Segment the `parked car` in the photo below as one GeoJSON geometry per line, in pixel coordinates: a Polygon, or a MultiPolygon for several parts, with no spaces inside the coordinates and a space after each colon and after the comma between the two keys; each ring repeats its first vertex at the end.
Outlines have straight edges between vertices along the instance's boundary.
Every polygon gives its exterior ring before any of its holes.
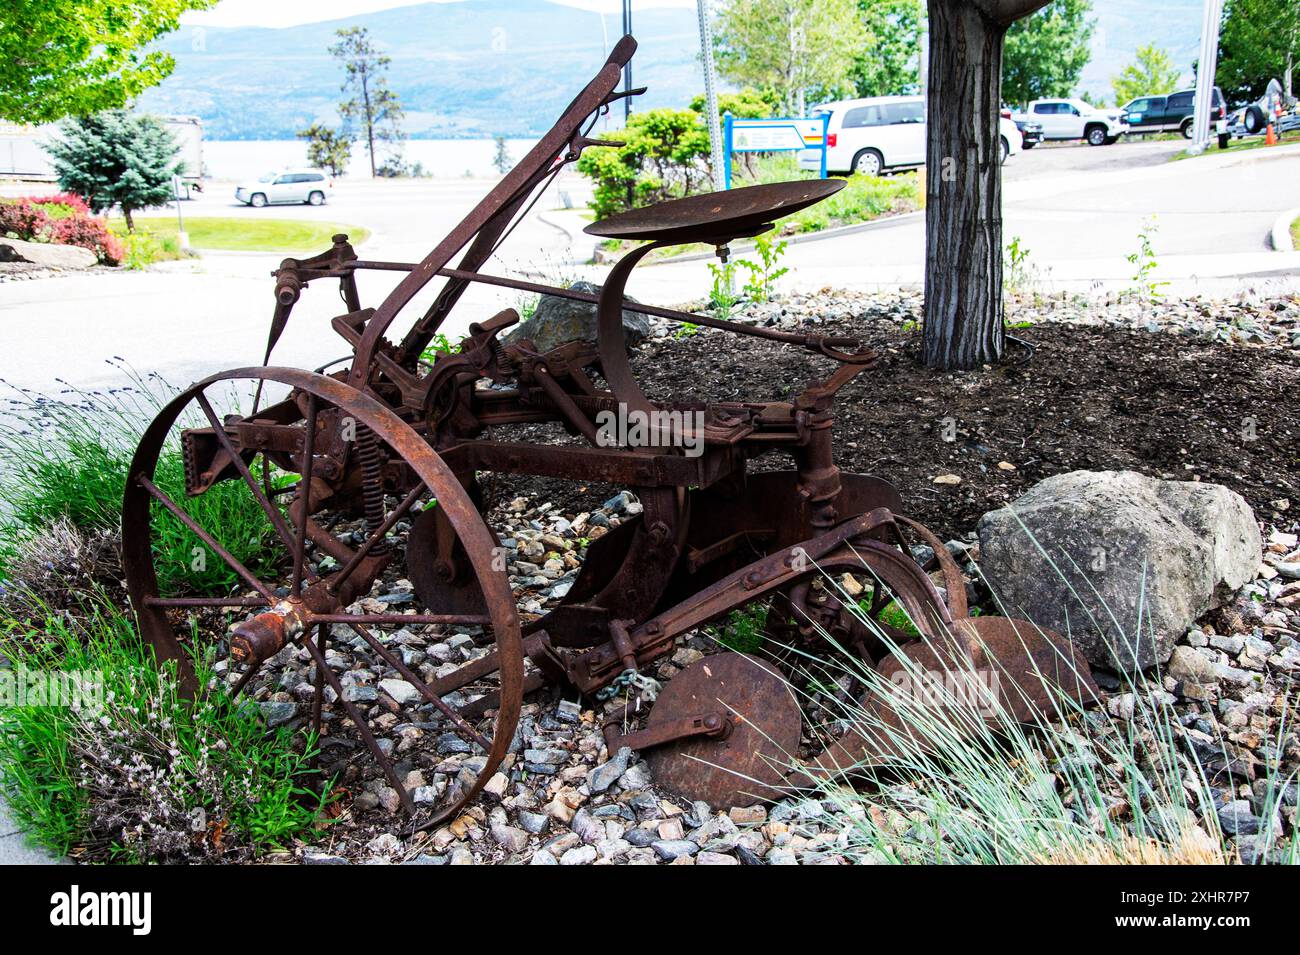
{"type": "Polygon", "coordinates": [[[1012,119],[1012,110],[1003,107],[1001,114],[1004,120],[1011,121],[1020,133],[1022,149],[1029,150],[1043,141],[1043,127],[1041,123],[1026,118],[1016,121],[1012,119]]]}
{"type": "Polygon", "coordinates": [[[1098,109],[1079,99],[1039,99],[1030,102],[1026,111],[1012,114],[1013,122],[1034,121],[1042,124],[1044,140],[1059,141],[1081,139],[1094,146],[1113,144],[1128,130],[1119,111],[1106,111],[1098,109]]]}
{"type": "MultiPolygon", "coordinates": [[[[1122,108],[1124,119],[1129,128],[1128,133],[1179,132],[1190,140],[1193,136],[1195,89],[1188,89],[1164,95],[1143,96],[1133,100],[1122,108]]],[[[1220,87],[1213,87],[1211,109],[1211,123],[1215,133],[1226,134],[1227,107],[1220,87]]]]}
{"type": "MultiPolygon", "coordinates": [[[[889,170],[920,166],[926,162],[926,102],[921,96],[893,96],[839,101],[817,106],[811,113],[815,116],[830,114],[827,130],[827,172],[839,174],[857,173],[877,175],[889,170]]],[[[1001,145],[1003,161],[1021,151],[1021,135],[1013,123],[1003,117],[1001,121],[1001,145]]],[[[799,154],[800,169],[816,171],[820,168],[820,150],[805,150],[799,154]]]]}
{"type": "Polygon", "coordinates": [[[312,205],[321,205],[326,201],[328,190],[332,188],[332,180],[319,169],[302,168],[285,170],[269,173],[256,180],[239,183],[235,191],[235,199],[255,207],[284,203],[306,203],[312,205]]]}

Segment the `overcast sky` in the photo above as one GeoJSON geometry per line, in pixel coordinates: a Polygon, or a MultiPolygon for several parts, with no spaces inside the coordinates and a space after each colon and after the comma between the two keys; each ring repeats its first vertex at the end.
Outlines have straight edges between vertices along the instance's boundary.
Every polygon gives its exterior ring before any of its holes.
{"type": "MultiPolygon", "coordinates": [[[[332,20],[383,9],[413,5],[412,0],[277,0],[271,4],[265,0],[221,0],[212,10],[185,14],[181,21],[187,24],[204,24],[212,26],[246,26],[283,27],[303,23],[332,20]]],[[[561,4],[614,14],[621,10],[621,0],[553,0],[561,4]]],[[[634,0],[634,10],[656,7],[695,7],[695,0],[634,0]]],[[[433,0],[433,2],[456,2],[456,0],[433,0]]]]}

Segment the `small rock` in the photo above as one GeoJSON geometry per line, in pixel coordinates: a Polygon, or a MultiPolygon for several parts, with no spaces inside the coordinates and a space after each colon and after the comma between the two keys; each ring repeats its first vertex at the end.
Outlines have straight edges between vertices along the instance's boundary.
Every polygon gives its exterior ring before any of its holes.
{"type": "Polygon", "coordinates": [[[684,839],[662,839],[652,842],[651,847],[662,860],[673,861],[682,856],[694,856],[699,850],[699,846],[694,842],[684,839]]]}
{"type": "Polygon", "coordinates": [[[628,747],[620,747],[618,751],[606,762],[593,769],[588,776],[588,788],[593,794],[605,792],[612,785],[627,771],[632,752],[628,747]]]}
{"type": "Polygon", "coordinates": [[[559,864],[564,866],[581,865],[588,865],[595,861],[598,856],[597,850],[594,846],[586,844],[564,851],[559,860],[559,864]]]}

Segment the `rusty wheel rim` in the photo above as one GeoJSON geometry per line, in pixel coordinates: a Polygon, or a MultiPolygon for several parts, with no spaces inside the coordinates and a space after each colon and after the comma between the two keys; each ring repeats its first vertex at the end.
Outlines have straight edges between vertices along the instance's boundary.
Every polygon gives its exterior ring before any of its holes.
{"type": "Polygon", "coordinates": [[[194,612],[223,611],[238,623],[231,640],[232,657],[242,654],[248,665],[230,689],[237,696],[268,659],[261,650],[280,638],[305,652],[316,667],[310,720],[319,729],[326,704],[340,709],[338,727],[351,723],[416,827],[425,827],[450,817],[477,796],[506,755],[518,721],[523,685],[523,660],[519,620],[504,568],[498,569],[493,536],[454,474],[414,430],[379,402],[332,378],[288,368],[245,368],[213,375],[174,398],[147,429],[131,463],[123,507],[123,560],[131,601],[142,637],[152,645],[159,664],[174,663],[185,689],[197,692],[193,663],[176,629],[182,617],[194,612]],[[303,411],[295,486],[283,510],[268,499],[260,481],[245,464],[235,476],[266,512],[283,555],[275,575],[253,573],[221,544],[221,528],[203,528],[153,482],[159,458],[187,409],[196,409],[211,425],[218,422],[208,389],[244,385],[287,385],[303,411]],[[457,534],[486,604],[479,614],[439,613],[437,608],[419,608],[418,614],[349,611],[361,599],[350,594],[400,518],[409,517],[422,498],[434,498],[457,534]],[[308,453],[331,417],[350,419],[363,435],[372,434],[381,459],[404,466],[387,470],[414,475],[414,489],[393,489],[379,496],[381,509],[350,553],[330,553],[315,513],[317,455],[308,453]],[[460,764],[455,775],[434,773],[423,793],[408,785],[371,731],[367,715],[351,700],[325,658],[330,640],[346,636],[364,646],[416,690],[414,700],[399,704],[398,719],[423,710],[424,736],[415,750],[429,768],[442,764],[436,751],[447,747],[460,764]],[[153,561],[155,518],[165,511],[182,524],[236,575],[241,593],[162,595],[153,561]],[[470,679],[453,679],[440,672],[421,674],[402,660],[402,648],[385,640],[397,628],[429,631],[430,627],[476,632],[472,654],[494,660],[492,670],[470,679]],[[323,703],[326,685],[335,693],[333,704],[323,703]],[[333,557],[333,562],[310,559],[308,554],[333,557]]]}

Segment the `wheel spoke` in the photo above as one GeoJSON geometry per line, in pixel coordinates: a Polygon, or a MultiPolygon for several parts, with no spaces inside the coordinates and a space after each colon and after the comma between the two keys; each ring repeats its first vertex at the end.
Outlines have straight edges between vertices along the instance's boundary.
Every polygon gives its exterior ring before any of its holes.
{"type": "Polygon", "coordinates": [[[378,544],[397,522],[414,504],[426,489],[424,483],[419,483],[389,515],[382,525],[373,532],[330,582],[330,590],[336,591],[374,547],[378,544]]]}
{"type": "Polygon", "coordinates": [[[237,698],[252,678],[261,668],[264,660],[258,660],[247,668],[230,692],[230,696],[232,700],[237,698]]]}
{"type": "Polygon", "coordinates": [[[260,597],[191,598],[166,598],[150,596],[144,598],[144,603],[148,606],[167,608],[198,608],[209,607],[213,608],[230,607],[263,607],[268,606],[266,600],[260,597]]]}
{"type": "Polygon", "coordinates": [[[169,511],[178,520],[197,536],[202,542],[222,558],[225,563],[263,596],[270,605],[275,605],[277,599],[268,587],[255,576],[236,558],[219,543],[190,516],[177,505],[148,478],[141,473],[136,479],[143,488],[169,511]]]}
{"type": "Polygon", "coordinates": [[[491,744],[458,713],[430,690],[423,680],[411,671],[404,663],[385,647],[364,627],[352,623],[351,629],[365,640],[381,658],[400,673],[405,680],[413,685],[423,696],[452,722],[459,735],[479,745],[485,753],[490,752],[491,744]]]}
{"type": "Polygon", "coordinates": [[[384,774],[398,794],[404,808],[410,813],[414,813],[414,805],[406,788],[398,778],[392,762],[384,755],[366,721],[364,716],[356,705],[345,698],[343,689],[337,678],[328,667],[324,654],[311,639],[302,642],[314,658],[319,674],[323,675],[337,695],[368,748],[379,764],[384,774]]]}
{"type": "Polygon", "coordinates": [[[288,527],[279,511],[268,499],[249,470],[240,453],[236,451],[224,427],[204,394],[200,392],[196,396],[197,401],[208,420],[219,442],[246,483],[255,499],[264,511],[287,547],[293,552],[296,546],[288,527]]]}

